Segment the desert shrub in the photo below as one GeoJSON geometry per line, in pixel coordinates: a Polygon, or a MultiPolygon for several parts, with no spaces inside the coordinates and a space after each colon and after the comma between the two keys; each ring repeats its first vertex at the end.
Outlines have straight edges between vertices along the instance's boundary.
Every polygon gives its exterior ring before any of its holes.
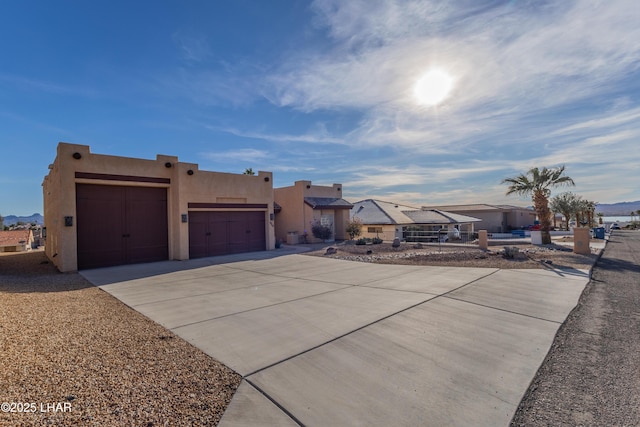
{"type": "Polygon", "coordinates": [[[519,248],[514,246],[515,247],[504,247],[504,254],[503,256],[508,259],[513,259],[517,257],[519,253],[519,248]]]}
{"type": "Polygon", "coordinates": [[[360,236],[362,227],[362,220],[357,217],[354,217],[347,221],[346,230],[347,233],[350,237],[350,239],[354,239],[355,237],[360,236]]]}
{"type": "Polygon", "coordinates": [[[330,239],[333,233],[332,228],[328,225],[321,224],[320,221],[315,220],[311,222],[312,233],[315,237],[319,239],[326,240],[330,239]]]}

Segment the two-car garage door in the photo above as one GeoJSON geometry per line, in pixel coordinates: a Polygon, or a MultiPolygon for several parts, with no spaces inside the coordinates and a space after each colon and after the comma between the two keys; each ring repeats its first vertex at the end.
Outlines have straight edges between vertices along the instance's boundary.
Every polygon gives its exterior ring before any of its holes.
{"type": "Polygon", "coordinates": [[[261,251],[266,249],[265,229],[265,211],[190,211],[189,216],[189,258],[195,258],[255,251],[261,251]]]}

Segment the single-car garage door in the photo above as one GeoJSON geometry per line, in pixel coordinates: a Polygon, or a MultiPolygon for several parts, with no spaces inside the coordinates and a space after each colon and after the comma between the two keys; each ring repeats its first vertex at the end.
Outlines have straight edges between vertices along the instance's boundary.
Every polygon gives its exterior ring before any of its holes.
{"type": "Polygon", "coordinates": [[[166,260],[168,256],[167,189],[161,188],[76,184],[78,268],[83,269],[166,260]]]}
{"type": "Polygon", "coordinates": [[[265,224],[265,213],[261,211],[233,211],[229,212],[211,211],[190,211],[189,216],[189,257],[194,258],[266,250],[265,224]]]}

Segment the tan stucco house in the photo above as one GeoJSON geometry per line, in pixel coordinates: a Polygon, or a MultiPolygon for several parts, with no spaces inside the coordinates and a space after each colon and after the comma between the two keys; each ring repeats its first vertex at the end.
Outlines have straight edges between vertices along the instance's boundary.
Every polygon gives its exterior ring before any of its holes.
{"type": "Polygon", "coordinates": [[[333,230],[332,239],[339,240],[344,240],[348,238],[346,234],[346,226],[349,219],[349,211],[353,205],[342,198],[342,184],[334,184],[330,186],[312,185],[312,181],[296,181],[293,186],[283,187],[274,189],[274,197],[278,210],[275,217],[276,237],[280,240],[295,244],[305,238],[307,242],[320,242],[312,234],[311,227],[313,222],[317,221],[328,226],[333,230]]]}
{"type": "Polygon", "coordinates": [[[273,249],[275,244],[273,189],[271,172],[260,172],[255,176],[198,170],[198,164],[179,162],[176,156],[157,155],[155,160],[138,159],[91,153],[90,146],[60,143],[57,148],[57,156],[43,182],[44,214],[47,233],[45,249],[47,255],[61,272],[123,264],[168,260],[182,260],[223,254],[273,249]]]}
{"type": "Polygon", "coordinates": [[[21,229],[19,230],[0,231],[0,252],[22,252],[31,250],[34,242],[34,238],[32,230],[28,229],[21,229]]]}
{"type": "Polygon", "coordinates": [[[386,241],[390,241],[396,238],[406,241],[421,241],[467,239],[474,234],[474,225],[481,221],[477,218],[439,210],[421,208],[413,206],[371,199],[367,199],[354,203],[350,213],[351,218],[357,218],[362,222],[361,237],[368,238],[376,237],[386,241]]]}
{"type": "Polygon", "coordinates": [[[519,229],[534,224],[536,216],[535,211],[531,208],[508,205],[470,204],[466,205],[449,205],[429,206],[423,207],[426,209],[437,209],[459,214],[473,216],[482,220],[476,225],[476,229],[481,229],[486,230],[490,233],[507,233],[514,229],[519,229]]]}

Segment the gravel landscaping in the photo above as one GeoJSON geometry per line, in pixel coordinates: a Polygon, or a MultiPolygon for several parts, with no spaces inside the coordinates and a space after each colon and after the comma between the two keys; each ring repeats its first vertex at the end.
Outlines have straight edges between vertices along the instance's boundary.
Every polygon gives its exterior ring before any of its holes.
{"type": "Polygon", "coordinates": [[[328,257],[355,261],[391,264],[445,266],[498,268],[503,269],[529,269],[564,268],[587,269],[591,268],[597,258],[598,251],[593,250],[591,255],[584,255],[574,254],[571,246],[564,246],[560,242],[542,246],[535,246],[528,244],[492,246],[486,251],[480,249],[476,246],[426,244],[420,245],[409,243],[402,243],[399,248],[394,248],[391,243],[385,243],[373,245],[358,245],[347,243],[342,243],[331,246],[327,245],[319,249],[304,253],[307,255],[328,257]],[[505,253],[505,248],[517,248],[513,257],[508,257],[505,253]],[[335,248],[335,253],[327,253],[327,248],[335,248]]]}
{"type": "Polygon", "coordinates": [[[0,372],[0,404],[0,426],[61,425],[104,426],[124,425],[139,426],[216,426],[240,382],[240,376],[164,328],[126,306],[105,292],[93,286],[77,273],[65,274],[57,272],[41,250],[27,253],[0,253],[0,372]]]}

